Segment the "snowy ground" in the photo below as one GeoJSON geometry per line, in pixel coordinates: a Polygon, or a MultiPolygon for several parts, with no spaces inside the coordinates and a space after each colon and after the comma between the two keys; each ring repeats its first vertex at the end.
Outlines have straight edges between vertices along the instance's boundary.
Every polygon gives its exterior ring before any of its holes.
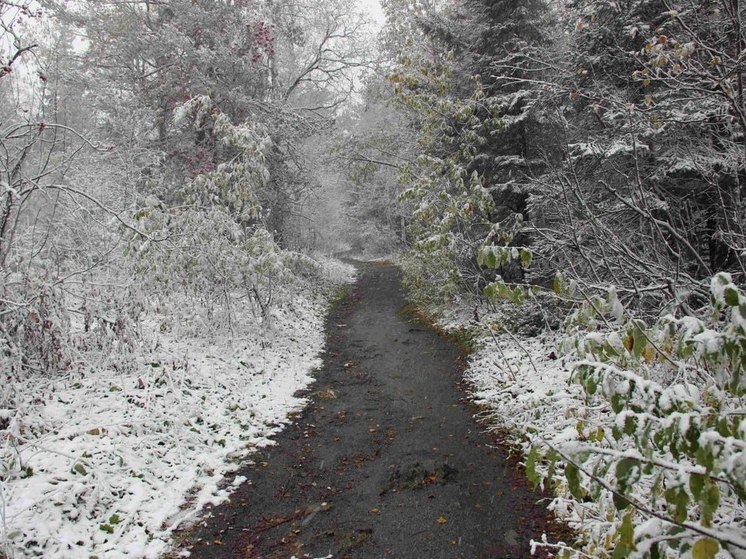
{"type": "Polygon", "coordinates": [[[576,432],[577,415],[587,414],[582,387],[570,383],[570,367],[559,357],[556,349],[560,334],[549,331],[533,337],[509,334],[504,331],[496,331],[494,336],[487,334],[487,323],[500,324],[506,317],[499,311],[491,313],[481,306],[479,324],[474,319],[474,303],[451,307],[442,314],[439,323],[445,329],[451,331],[466,328],[477,329],[476,349],[469,357],[465,378],[470,383],[473,400],[486,408],[487,423],[504,431],[512,443],[525,444],[525,435],[527,431],[549,433],[576,432]]]}
{"type": "MultiPolygon", "coordinates": [[[[1,387],[16,405],[11,409],[0,409],[0,552],[15,557],[36,556],[73,558],[159,557],[170,545],[172,530],[194,519],[205,504],[226,499],[230,491],[224,479],[252,449],[272,443],[270,438],[287,420],[288,414],[302,407],[304,402],[293,395],[310,383],[324,346],[324,317],[327,304],[325,297],[300,293],[291,306],[275,309],[270,327],[259,325],[235,339],[179,339],[175,334],[150,328],[157,342],[150,351],[137,356],[138,366],[128,372],[93,370],[81,375],[51,379],[40,377],[1,387]]],[[[326,261],[326,268],[333,282],[351,281],[353,268],[326,261]]]]}

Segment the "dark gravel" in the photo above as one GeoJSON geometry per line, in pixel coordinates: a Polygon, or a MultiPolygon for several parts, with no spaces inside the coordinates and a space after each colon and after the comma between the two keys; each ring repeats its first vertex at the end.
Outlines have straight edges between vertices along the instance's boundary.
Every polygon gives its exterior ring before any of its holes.
{"type": "Polygon", "coordinates": [[[234,493],[229,503],[211,509],[209,517],[186,535],[184,547],[190,548],[193,558],[299,559],[303,557],[364,558],[531,558],[528,542],[550,526],[548,515],[536,502],[540,497],[529,490],[518,466],[475,421],[460,382],[459,348],[402,311],[404,303],[398,270],[386,264],[360,264],[361,277],[351,294],[333,311],[328,321],[328,348],[325,364],[309,394],[309,407],[277,439],[277,445],[255,454],[253,463],[237,473],[250,479],[234,493]]]}

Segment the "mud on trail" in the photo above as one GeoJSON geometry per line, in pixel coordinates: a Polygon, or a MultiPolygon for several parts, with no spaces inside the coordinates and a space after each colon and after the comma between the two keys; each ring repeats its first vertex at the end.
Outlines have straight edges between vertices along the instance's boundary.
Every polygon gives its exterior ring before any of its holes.
{"type": "Polygon", "coordinates": [[[325,363],[308,395],[310,404],[277,439],[277,445],[255,454],[253,463],[237,473],[250,479],[236,490],[229,503],[211,509],[208,518],[191,531],[186,543],[193,558],[287,559],[308,557],[438,559],[513,559],[530,557],[529,540],[539,538],[550,522],[537,494],[530,492],[519,468],[474,419],[460,382],[458,347],[402,311],[405,304],[396,267],[368,262],[360,265],[360,277],[351,294],[337,306],[328,319],[328,345],[325,363]]]}

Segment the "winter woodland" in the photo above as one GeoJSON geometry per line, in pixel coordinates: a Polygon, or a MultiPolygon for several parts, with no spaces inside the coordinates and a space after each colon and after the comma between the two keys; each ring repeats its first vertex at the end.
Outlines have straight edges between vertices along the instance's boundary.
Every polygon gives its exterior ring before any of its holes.
{"type": "Polygon", "coordinates": [[[205,505],[229,497],[225,477],[304,405],[296,392],[309,384],[323,352],[325,310],[355,271],[327,254],[397,258],[412,300],[474,346],[466,375],[486,420],[523,454],[527,477],[553,493],[550,509],[576,532],[574,541],[534,541],[564,558],[746,558],[746,249],[744,189],[746,178],[746,5],[736,0],[381,0],[386,19],[380,30],[353,0],[37,0],[0,2],[0,557],[161,557],[173,544],[173,532],[196,519],[205,505]]]}

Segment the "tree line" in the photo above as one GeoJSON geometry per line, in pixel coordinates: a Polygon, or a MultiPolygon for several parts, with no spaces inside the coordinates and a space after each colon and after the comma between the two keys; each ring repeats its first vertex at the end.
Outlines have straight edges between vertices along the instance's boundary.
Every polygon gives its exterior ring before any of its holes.
{"type": "Polygon", "coordinates": [[[3,370],[20,379],[26,374],[70,372],[84,367],[86,351],[137,343],[143,318],[155,310],[188,320],[189,313],[205,314],[205,331],[232,327],[235,303],[250,300],[259,320],[266,316],[287,283],[314,274],[314,264],[298,253],[312,246],[316,227],[309,218],[320,165],[309,147],[332,128],[335,115],[352,94],[357,76],[368,63],[365,20],[350,0],[186,1],[114,1],[73,3],[50,1],[35,3],[0,1],[0,267],[3,282],[0,318],[3,370]]]}
{"type": "Polygon", "coordinates": [[[360,192],[385,193],[386,181],[398,180],[397,196],[357,197],[353,205],[359,216],[390,217],[374,210],[382,203],[398,215],[394,230],[408,252],[405,263],[406,280],[416,300],[441,304],[470,294],[492,306],[501,300],[535,313],[538,302],[556,314],[552,326],[562,328],[556,352],[567,361],[589,404],[608,411],[593,425],[579,419],[577,440],[555,443],[526,433],[529,475],[534,481],[549,480],[574,513],[582,539],[574,546],[556,548],[566,557],[691,557],[740,556],[746,547],[741,514],[746,499],[743,418],[746,359],[746,253],[744,187],[746,176],[746,108],[743,87],[746,7],[738,0],[579,0],[564,2],[497,0],[431,1],[383,0],[388,20],[382,34],[383,66],[367,92],[368,108],[378,108],[388,126],[371,135],[371,123],[347,152],[354,166],[350,179],[360,192]]]}

